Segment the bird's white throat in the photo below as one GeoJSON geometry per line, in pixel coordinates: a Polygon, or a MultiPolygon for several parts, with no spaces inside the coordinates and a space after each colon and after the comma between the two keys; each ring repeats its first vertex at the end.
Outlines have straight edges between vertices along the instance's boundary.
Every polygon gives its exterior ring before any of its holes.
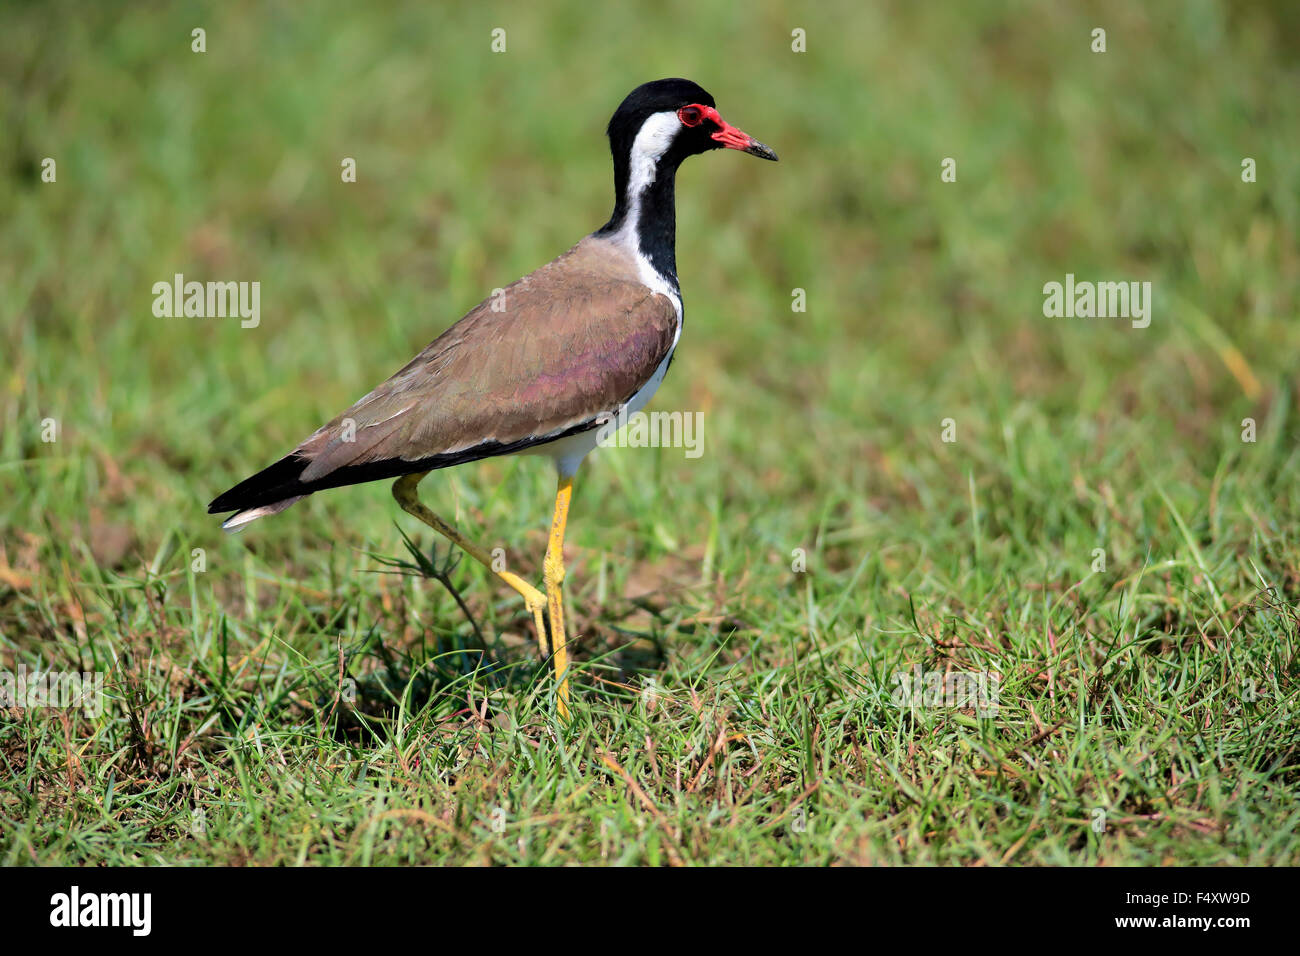
{"type": "Polygon", "coordinates": [[[667,151],[683,126],[674,111],[665,111],[648,116],[634,140],[629,158],[629,177],[627,191],[629,210],[636,208],[645,189],[655,181],[658,162],[667,151]]]}

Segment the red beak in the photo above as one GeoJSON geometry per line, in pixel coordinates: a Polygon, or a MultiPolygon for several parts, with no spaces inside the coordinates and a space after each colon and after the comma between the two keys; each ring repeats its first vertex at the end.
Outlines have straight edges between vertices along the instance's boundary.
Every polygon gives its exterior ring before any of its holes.
{"type": "Polygon", "coordinates": [[[720,143],[726,148],[735,149],[771,161],[777,161],[778,157],[771,149],[738,128],[727,123],[714,108],[706,106],[703,110],[705,118],[719,127],[718,131],[711,134],[711,138],[720,143]]]}

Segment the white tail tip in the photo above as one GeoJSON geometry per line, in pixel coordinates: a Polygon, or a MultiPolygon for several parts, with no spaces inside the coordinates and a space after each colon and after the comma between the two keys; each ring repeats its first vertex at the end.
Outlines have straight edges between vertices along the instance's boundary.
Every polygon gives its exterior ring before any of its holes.
{"type": "Polygon", "coordinates": [[[229,533],[237,533],[250,523],[260,518],[283,511],[304,497],[300,495],[284,499],[274,503],[238,512],[222,524],[222,529],[229,533]]]}

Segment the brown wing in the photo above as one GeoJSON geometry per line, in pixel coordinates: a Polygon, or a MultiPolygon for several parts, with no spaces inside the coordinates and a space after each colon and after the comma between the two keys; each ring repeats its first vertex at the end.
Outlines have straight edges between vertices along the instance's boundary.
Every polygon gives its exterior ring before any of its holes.
{"type": "Polygon", "coordinates": [[[484,301],[434,341],[401,370],[303,442],[290,456],[218,497],[208,508],[212,513],[256,507],[315,490],[448,465],[529,447],[587,427],[628,400],[651,376],[669,354],[677,333],[677,313],[671,301],[636,281],[634,265],[619,249],[599,240],[587,239],[558,259],[484,301]]]}

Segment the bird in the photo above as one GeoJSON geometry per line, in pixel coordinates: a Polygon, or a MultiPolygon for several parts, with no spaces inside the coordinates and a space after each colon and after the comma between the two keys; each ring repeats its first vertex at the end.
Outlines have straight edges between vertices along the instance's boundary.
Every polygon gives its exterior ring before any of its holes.
{"type": "Polygon", "coordinates": [[[234,513],[221,526],[233,533],[320,490],[394,478],[392,492],[400,507],[462,549],[520,595],[533,620],[542,657],[552,657],[557,714],[568,721],[570,697],[563,596],[563,546],[575,476],[582,461],[597,445],[601,425],[644,408],[662,383],[683,331],[684,311],[675,255],[675,176],[686,157],[725,148],[775,162],[778,156],[768,147],[723,119],[711,94],[689,79],[667,78],[639,85],[622,101],[606,127],[614,167],[615,207],[607,222],[546,265],[495,292],[440,335],[395,374],[300,443],[292,452],[216,497],[207,507],[210,514],[234,513]],[[556,469],[556,494],[543,566],[543,591],[511,570],[498,570],[489,553],[423,504],[416,488],[430,472],[495,456],[525,453],[550,456],[556,469]]]}

